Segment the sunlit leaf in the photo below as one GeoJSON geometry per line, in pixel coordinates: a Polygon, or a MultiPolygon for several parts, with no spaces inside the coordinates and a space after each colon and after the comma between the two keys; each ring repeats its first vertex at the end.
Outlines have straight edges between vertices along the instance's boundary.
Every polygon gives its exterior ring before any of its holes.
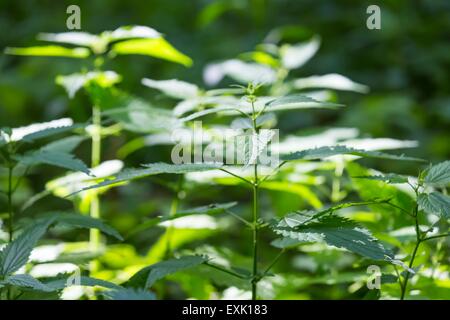
{"type": "Polygon", "coordinates": [[[109,87],[119,82],[121,78],[118,74],[113,71],[96,72],[96,71],[85,73],[76,73],[68,75],[61,75],[56,77],[56,83],[62,86],[66,91],[69,97],[73,98],[78,91],[92,81],[95,81],[99,86],[104,87],[109,87]]]}
{"type": "Polygon", "coordinates": [[[285,68],[290,69],[294,69],[298,68],[302,66],[313,57],[318,50],[320,45],[320,38],[316,36],[309,41],[304,43],[300,43],[295,45],[291,45],[287,44],[282,46],[280,49],[280,53],[282,60],[282,64],[285,68]]]}
{"type": "Polygon", "coordinates": [[[37,56],[58,57],[81,58],[87,58],[90,54],[89,50],[85,48],[67,48],[60,46],[52,45],[47,46],[39,46],[19,48],[14,48],[10,47],[5,49],[5,54],[15,55],[30,56],[37,56]]]}
{"type": "Polygon", "coordinates": [[[135,54],[144,55],[150,56],[178,63],[188,67],[192,65],[192,59],[180,52],[176,49],[168,42],[164,38],[160,37],[161,38],[147,39],[139,39],[127,40],[119,42],[113,45],[111,51],[113,53],[121,55],[135,54]]]}
{"type": "Polygon", "coordinates": [[[203,76],[204,80],[209,86],[213,86],[217,84],[226,76],[227,76],[240,83],[245,84],[252,82],[270,84],[276,80],[276,74],[275,70],[267,66],[255,63],[248,63],[235,59],[218,63],[210,64],[206,66],[203,76]]]}
{"type": "Polygon", "coordinates": [[[108,186],[114,184],[120,183],[143,178],[153,175],[162,174],[166,173],[169,174],[182,174],[190,172],[197,172],[202,171],[213,170],[221,167],[221,164],[210,164],[206,163],[192,164],[180,164],[156,163],[144,165],[142,165],[146,168],[132,169],[127,169],[119,173],[113,178],[105,180],[98,184],[85,188],[79,191],[84,191],[97,188],[108,186]]]}
{"type": "Polygon", "coordinates": [[[175,79],[167,80],[161,80],[159,81],[145,78],[141,81],[143,85],[152,88],[157,89],[161,91],[166,95],[174,98],[181,99],[186,99],[193,98],[197,97],[199,93],[199,89],[196,85],[186,82],[175,79]]]}
{"type": "Polygon", "coordinates": [[[322,159],[336,155],[352,155],[362,157],[375,158],[395,160],[416,161],[423,161],[423,160],[402,155],[394,155],[386,153],[375,151],[368,151],[350,148],[345,146],[327,146],[311,149],[304,150],[281,156],[281,159],[286,161],[295,160],[317,160],[322,159]]]}
{"type": "Polygon", "coordinates": [[[318,88],[338,90],[359,92],[362,93],[367,93],[370,89],[366,86],[355,82],[346,77],[339,74],[326,74],[328,75],[317,76],[313,76],[294,80],[293,84],[294,88],[299,89],[305,89],[318,88]]]}
{"type": "Polygon", "coordinates": [[[82,32],[70,31],[72,32],[52,33],[42,33],[37,36],[38,40],[46,41],[51,42],[63,43],[75,45],[79,45],[89,47],[94,47],[97,43],[101,41],[99,36],[95,35],[86,32],[82,32]]]}
{"type": "Polygon", "coordinates": [[[146,26],[133,25],[129,26],[122,26],[118,28],[113,31],[106,31],[102,33],[102,37],[108,38],[108,42],[117,41],[126,39],[137,38],[158,38],[162,36],[159,32],[152,28],[146,26]]]}
{"type": "Polygon", "coordinates": [[[274,68],[278,68],[280,64],[278,60],[271,55],[265,52],[261,51],[255,51],[251,52],[245,53],[241,55],[242,59],[250,59],[260,64],[267,65],[274,68]]]}
{"type": "Polygon", "coordinates": [[[427,213],[439,216],[443,218],[450,218],[450,197],[441,193],[437,192],[432,192],[428,194],[424,193],[419,195],[418,199],[418,203],[421,208],[427,213]]]}
{"type": "Polygon", "coordinates": [[[80,127],[80,125],[74,125],[72,119],[68,118],[61,118],[63,119],[54,120],[49,122],[41,123],[37,123],[27,126],[16,128],[11,129],[10,133],[1,132],[1,135],[4,141],[8,142],[15,141],[19,141],[23,140],[27,142],[33,142],[33,141],[41,138],[45,138],[53,135],[70,131],[80,127]]]}
{"type": "Polygon", "coordinates": [[[450,182],[450,161],[445,161],[438,164],[432,166],[426,173],[424,180],[424,182],[431,185],[440,186],[445,186],[449,184],[450,182]]]}
{"type": "Polygon", "coordinates": [[[320,102],[309,97],[304,95],[295,94],[277,98],[267,103],[266,111],[268,112],[270,111],[291,110],[307,108],[329,108],[333,109],[336,108],[343,107],[343,105],[332,103],[324,102],[320,102]]]}

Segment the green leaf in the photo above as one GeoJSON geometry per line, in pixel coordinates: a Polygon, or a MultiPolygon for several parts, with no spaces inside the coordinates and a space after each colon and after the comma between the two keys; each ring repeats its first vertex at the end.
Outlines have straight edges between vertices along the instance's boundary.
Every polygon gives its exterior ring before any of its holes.
{"type": "Polygon", "coordinates": [[[169,216],[163,216],[151,219],[142,223],[136,228],[129,232],[128,237],[132,235],[147,229],[155,226],[165,221],[169,221],[188,216],[195,215],[199,214],[212,215],[218,214],[224,212],[238,203],[236,202],[228,202],[230,203],[216,204],[212,204],[195,208],[184,210],[176,213],[176,214],[169,216]]]}
{"type": "Polygon", "coordinates": [[[110,87],[117,83],[121,81],[121,76],[113,71],[105,71],[101,72],[93,71],[92,72],[82,73],[76,73],[68,75],[59,75],[56,79],[56,83],[62,86],[66,91],[69,97],[69,98],[73,98],[78,91],[90,83],[94,82],[101,87],[105,88],[110,87]]]}
{"type": "Polygon", "coordinates": [[[97,43],[101,41],[100,37],[86,32],[82,32],[70,31],[72,32],[52,33],[40,33],[37,38],[39,40],[51,42],[71,44],[72,45],[78,45],[88,47],[93,47],[97,46],[97,43]]]}
{"type": "Polygon", "coordinates": [[[160,37],[161,38],[147,39],[138,39],[128,40],[116,43],[112,47],[111,52],[115,54],[125,55],[132,54],[146,55],[162,59],[181,64],[188,67],[192,65],[192,59],[177,50],[168,42],[164,38],[160,37]]]}
{"type": "Polygon", "coordinates": [[[54,135],[67,132],[83,126],[80,124],[75,124],[74,126],[72,119],[68,118],[64,118],[42,123],[35,123],[24,127],[14,128],[8,133],[3,130],[1,134],[3,138],[6,142],[17,141],[33,142],[38,139],[45,138],[54,135]]]}
{"type": "Polygon", "coordinates": [[[253,52],[248,52],[240,55],[240,57],[244,60],[252,60],[260,64],[269,66],[276,69],[280,67],[280,64],[278,60],[271,55],[265,52],[261,51],[251,51],[253,52]]]}
{"type": "Polygon", "coordinates": [[[217,106],[199,111],[180,119],[180,120],[185,122],[193,120],[203,116],[216,113],[231,116],[244,114],[252,114],[254,110],[255,113],[272,112],[296,109],[325,108],[336,108],[344,106],[342,105],[325,102],[320,102],[318,101],[303,95],[292,95],[279,98],[267,97],[260,97],[253,106],[249,103],[243,100],[239,100],[233,97],[227,97],[229,101],[224,101],[217,106]]]}
{"type": "Polygon", "coordinates": [[[185,99],[194,98],[199,95],[199,89],[196,85],[186,82],[175,79],[167,80],[161,80],[159,81],[145,78],[140,82],[145,86],[159,90],[168,96],[179,99],[185,99]]]}
{"type": "Polygon", "coordinates": [[[124,288],[111,282],[107,281],[86,276],[80,276],[76,274],[70,276],[58,277],[58,279],[51,280],[46,282],[45,285],[53,289],[58,291],[71,286],[76,285],[93,287],[97,286],[115,290],[120,290],[124,288]]]}
{"type": "Polygon", "coordinates": [[[275,242],[274,244],[278,246],[291,246],[296,243],[291,240],[296,240],[298,244],[310,242],[324,242],[332,246],[345,249],[371,259],[380,260],[384,260],[391,256],[391,253],[387,251],[377,239],[372,236],[368,230],[363,228],[355,222],[346,218],[332,215],[328,215],[310,220],[305,216],[303,221],[295,220],[291,227],[284,219],[273,228],[274,232],[288,239],[275,242]]]}
{"type": "Polygon", "coordinates": [[[238,82],[246,85],[249,83],[259,83],[270,84],[275,82],[277,78],[276,72],[274,69],[267,66],[256,63],[247,63],[237,59],[233,59],[207,65],[204,72],[204,81],[210,86],[214,86],[220,82],[225,76],[227,76],[238,82]]]}
{"type": "Polygon", "coordinates": [[[324,108],[335,109],[344,106],[342,105],[333,103],[325,102],[321,102],[304,95],[296,94],[294,95],[290,95],[274,99],[266,104],[265,111],[269,112],[274,111],[289,110],[311,108],[324,108]]]}
{"type": "Polygon", "coordinates": [[[108,235],[112,236],[121,241],[123,240],[122,236],[113,228],[106,224],[102,221],[98,219],[92,218],[92,217],[79,214],[55,213],[51,215],[54,216],[56,222],[73,227],[93,229],[97,229],[108,235]]]}
{"type": "Polygon", "coordinates": [[[20,162],[22,164],[26,166],[33,166],[41,164],[46,164],[55,166],[67,169],[74,171],[78,171],[83,172],[89,175],[90,173],[89,169],[84,162],[79,159],[75,158],[75,156],[71,154],[63,152],[43,150],[42,149],[36,151],[30,152],[22,156],[18,156],[17,158],[20,162]]]}
{"type": "Polygon", "coordinates": [[[55,290],[29,275],[27,274],[15,274],[17,275],[12,275],[7,277],[4,281],[0,281],[0,284],[4,284],[37,291],[50,292],[55,290]]]}
{"type": "Polygon", "coordinates": [[[93,103],[102,107],[102,115],[106,116],[115,121],[123,125],[125,129],[134,132],[144,133],[153,132],[170,131],[181,126],[181,122],[168,110],[153,107],[144,100],[128,94],[114,88],[104,88],[92,83],[87,88],[93,103]]]}
{"type": "Polygon", "coordinates": [[[223,165],[215,164],[204,163],[194,164],[179,164],[157,163],[151,163],[153,164],[142,165],[146,168],[134,169],[127,169],[121,172],[114,177],[103,181],[100,183],[83,189],[78,192],[85,191],[90,189],[94,189],[107,186],[114,184],[120,183],[143,178],[153,175],[162,174],[182,174],[192,172],[196,172],[212,170],[220,168],[223,165]]]}
{"type": "Polygon", "coordinates": [[[31,226],[23,230],[23,232],[15,239],[4,247],[0,252],[0,275],[6,276],[7,275],[13,273],[26,264],[33,248],[36,246],[37,242],[45,233],[50,226],[55,223],[62,223],[73,227],[90,228],[96,228],[121,240],[121,236],[116,231],[99,220],[90,217],[72,214],[57,213],[59,214],[48,214],[40,218],[31,226]]]}
{"type": "Polygon", "coordinates": [[[302,66],[314,56],[320,46],[320,39],[318,36],[314,36],[311,40],[303,43],[299,43],[294,45],[287,44],[283,45],[280,49],[282,64],[285,68],[290,70],[298,68],[302,66]]]}
{"type": "Polygon", "coordinates": [[[426,212],[446,219],[450,218],[450,197],[441,193],[437,192],[432,192],[428,194],[423,193],[418,196],[418,203],[421,208],[426,212]]]}
{"type": "Polygon", "coordinates": [[[366,93],[370,90],[367,86],[354,82],[348,78],[339,74],[326,74],[328,75],[306,77],[306,78],[296,79],[293,83],[294,88],[299,89],[305,89],[318,88],[338,90],[359,92],[360,93],[366,93]]]}
{"type": "Polygon", "coordinates": [[[319,218],[327,214],[331,214],[336,211],[347,208],[358,206],[363,206],[379,204],[385,203],[389,201],[389,199],[375,199],[373,200],[357,202],[349,202],[343,203],[329,207],[324,209],[314,210],[301,211],[289,214],[280,220],[278,221],[277,225],[283,225],[291,227],[296,227],[304,223],[304,222],[319,218]]]}
{"type": "Polygon", "coordinates": [[[366,176],[353,177],[353,178],[362,179],[375,180],[379,181],[383,181],[390,184],[398,184],[407,183],[408,181],[408,177],[392,173],[382,175],[366,176]]]}
{"type": "Polygon", "coordinates": [[[129,288],[121,288],[123,289],[116,290],[112,290],[105,292],[101,294],[110,300],[156,300],[156,298],[155,294],[146,290],[129,288]]]}
{"type": "Polygon", "coordinates": [[[423,160],[402,155],[399,156],[381,152],[375,151],[368,151],[357,149],[351,148],[344,146],[339,145],[337,146],[326,146],[313,149],[308,149],[280,156],[281,160],[287,161],[298,160],[318,160],[332,156],[339,155],[352,155],[361,157],[378,158],[382,159],[416,161],[423,161],[423,160]]]}
{"type": "Polygon", "coordinates": [[[134,25],[128,26],[122,26],[118,28],[113,31],[106,31],[101,34],[102,37],[107,38],[108,42],[118,41],[126,39],[139,38],[158,38],[162,36],[159,32],[152,28],[146,26],[134,25]]]}
{"type": "Polygon", "coordinates": [[[5,49],[5,54],[13,55],[30,56],[37,56],[58,57],[81,58],[87,58],[90,54],[89,50],[85,48],[67,48],[60,46],[52,45],[47,46],[38,46],[19,48],[15,48],[9,47],[5,49]]]}
{"type": "Polygon", "coordinates": [[[67,137],[50,143],[41,148],[40,150],[50,152],[56,152],[69,153],[71,152],[79,146],[86,138],[81,136],[70,136],[72,137],[67,137]]]}
{"type": "Polygon", "coordinates": [[[26,264],[31,253],[38,240],[44,235],[48,228],[54,221],[54,219],[46,219],[45,221],[41,221],[24,230],[18,237],[4,247],[0,252],[0,275],[5,276],[15,272],[16,271],[26,264]]]}
{"type": "Polygon", "coordinates": [[[208,260],[207,258],[202,256],[184,256],[177,259],[173,259],[157,263],[144,268],[139,271],[123,285],[127,287],[138,288],[142,288],[144,289],[151,288],[154,283],[158,280],[163,278],[168,275],[194,267],[199,265],[208,260]]]}
{"type": "Polygon", "coordinates": [[[426,173],[424,181],[425,183],[436,186],[445,186],[449,184],[450,184],[450,161],[445,161],[431,167],[426,173]]]}

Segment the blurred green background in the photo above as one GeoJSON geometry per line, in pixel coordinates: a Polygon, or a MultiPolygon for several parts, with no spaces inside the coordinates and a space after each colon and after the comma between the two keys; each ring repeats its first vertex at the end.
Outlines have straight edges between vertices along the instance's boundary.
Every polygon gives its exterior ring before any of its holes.
{"type": "MultiPolygon", "coordinates": [[[[123,25],[138,24],[150,26],[165,34],[174,45],[194,59],[194,67],[188,68],[146,57],[134,56],[118,57],[110,67],[124,76],[122,87],[149,99],[156,94],[139,83],[142,77],[157,79],[176,78],[202,84],[202,70],[208,62],[232,58],[251,50],[277,28],[284,28],[286,42],[297,42],[315,34],[322,36],[322,45],[318,53],[307,65],[297,72],[298,76],[334,72],[343,74],[358,82],[366,84],[372,89],[368,95],[340,94],[340,100],[349,106],[344,112],[336,113],[335,118],[325,120],[331,124],[358,127],[362,133],[374,136],[418,140],[421,147],[410,152],[434,162],[449,158],[450,152],[449,134],[450,104],[450,2],[445,0],[399,1],[341,1],[243,0],[215,1],[200,0],[186,1],[101,1],[19,1],[3,0],[0,5],[0,47],[39,44],[34,38],[38,32],[66,32],[66,7],[71,4],[79,4],[82,12],[82,31],[96,33],[123,25]],[[366,26],[366,9],[369,4],[379,4],[382,12],[382,30],[368,30],[366,26]]],[[[0,58],[0,126],[16,126],[56,118],[67,114],[78,120],[85,120],[90,110],[84,99],[68,100],[62,88],[53,84],[56,74],[65,74],[80,70],[80,61],[61,58],[29,58],[6,56],[2,54],[0,58]]],[[[306,121],[303,126],[312,125],[306,121]]]]}
{"type": "MultiPolygon", "coordinates": [[[[140,1],[98,0],[94,1],[2,0],[0,4],[0,48],[37,45],[36,35],[41,32],[66,32],[67,6],[73,4],[80,5],[82,31],[97,33],[126,25],[146,25],[164,33],[167,40],[195,61],[191,68],[143,56],[118,56],[104,67],[114,70],[123,76],[123,81],[117,86],[146,99],[157,107],[173,108],[173,101],[165,99],[155,90],[149,90],[140,83],[144,77],[160,80],[175,78],[191,82],[203,87],[203,70],[208,63],[233,58],[251,50],[266,39],[282,35],[284,42],[298,43],[318,34],[323,41],[318,52],[302,69],[292,71],[295,78],[337,72],[371,88],[368,94],[338,92],[339,102],[348,105],[342,110],[323,113],[305,112],[300,117],[282,116],[279,125],[284,133],[320,126],[354,127],[360,130],[361,136],[382,137],[419,141],[419,147],[400,151],[435,163],[450,158],[450,0],[428,0],[414,1],[402,0],[372,1],[336,0],[240,0],[140,1]],[[381,7],[382,30],[368,30],[366,26],[366,7],[374,3],[381,7]]],[[[63,88],[55,84],[56,75],[78,72],[85,62],[74,59],[9,56],[0,54],[0,127],[15,127],[69,116],[82,123],[90,117],[91,105],[85,93],[80,93],[70,101],[63,88]]],[[[103,209],[104,217],[121,232],[125,232],[150,215],[168,212],[173,194],[158,184],[141,181],[112,191],[104,196],[103,209]]],[[[327,266],[339,269],[355,267],[353,258],[320,248],[308,255],[292,256],[291,262],[295,269],[323,276],[326,282],[330,273],[327,266]]],[[[240,188],[205,185],[186,188],[185,207],[234,200],[244,203],[250,198],[240,188]]],[[[134,252],[143,253],[154,245],[161,233],[148,232],[128,241],[121,248],[106,254],[108,268],[119,270],[139,262],[134,252]]],[[[207,243],[219,244],[234,252],[251,250],[242,243],[250,241],[250,234],[232,227],[226,235],[220,234],[207,243]]],[[[127,168],[143,163],[169,160],[170,149],[167,145],[140,150],[125,160],[127,168]]],[[[43,188],[47,180],[62,170],[45,168],[33,172],[18,197],[18,203],[43,188]]],[[[283,214],[294,208],[305,207],[304,201],[282,192],[273,192],[274,207],[283,214]]],[[[417,164],[389,161],[375,161],[375,167],[385,172],[395,172],[417,175],[417,164]]],[[[50,209],[72,209],[70,201],[53,197],[37,203],[29,213],[44,212],[50,209]]],[[[116,150],[126,142],[129,134],[106,139],[102,160],[116,159],[116,150]]],[[[345,295],[339,286],[329,287],[313,286],[308,292],[309,297],[341,298],[345,295]]],[[[177,281],[196,290],[190,277],[206,288],[210,285],[199,272],[184,279],[180,276],[177,281]]],[[[195,247],[212,234],[195,231],[195,247]]],[[[85,143],[79,155],[88,163],[89,143],[85,143]]],[[[371,228],[385,233],[385,221],[380,222],[371,228]]],[[[308,286],[305,278],[295,278],[297,287],[308,286]]],[[[86,236],[72,235],[78,240],[86,240],[86,236]]],[[[263,254],[270,256],[275,254],[272,248],[263,254]]],[[[171,287],[168,283],[166,295],[171,296],[171,287]]],[[[262,205],[270,208],[268,197],[262,205]]],[[[383,214],[390,218],[392,213],[387,210],[383,214]]],[[[103,278],[115,278],[105,272],[103,278]]],[[[220,85],[233,84],[230,79],[220,85]]],[[[248,262],[242,257],[242,266],[248,262]]],[[[243,212],[250,212],[245,206],[243,212]]]]}

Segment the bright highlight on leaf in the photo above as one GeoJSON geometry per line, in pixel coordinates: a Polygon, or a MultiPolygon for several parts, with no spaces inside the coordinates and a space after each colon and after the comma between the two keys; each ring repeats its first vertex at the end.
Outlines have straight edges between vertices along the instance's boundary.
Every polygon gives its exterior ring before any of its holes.
{"type": "Polygon", "coordinates": [[[5,54],[13,55],[32,56],[62,57],[78,58],[82,59],[87,58],[90,54],[89,50],[85,48],[73,48],[73,49],[60,46],[51,45],[49,46],[38,46],[22,48],[5,48],[5,54]]]}
{"type": "Polygon", "coordinates": [[[139,39],[129,40],[123,41],[113,45],[111,51],[114,54],[125,55],[132,54],[145,55],[154,57],[178,63],[188,67],[192,65],[192,59],[177,50],[169,43],[163,38],[157,38],[153,39],[139,39]]]}

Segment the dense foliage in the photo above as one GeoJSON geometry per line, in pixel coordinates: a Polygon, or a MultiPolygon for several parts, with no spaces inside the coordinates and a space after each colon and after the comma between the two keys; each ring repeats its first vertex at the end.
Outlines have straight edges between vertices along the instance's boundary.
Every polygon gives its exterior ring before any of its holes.
{"type": "MultiPolygon", "coordinates": [[[[1,299],[110,299],[233,298],[256,299],[441,299],[449,297],[449,263],[450,168],[448,140],[448,76],[438,68],[449,62],[439,29],[449,21],[439,9],[446,4],[422,2],[425,11],[414,11],[406,4],[386,5],[387,23],[378,34],[367,31],[363,17],[360,28],[350,35],[327,29],[333,23],[346,30],[360,22],[341,16],[341,7],[328,2],[320,4],[304,1],[305,8],[336,10],[334,22],[317,20],[294,25],[286,18],[267,17],[269,9],[283,5],[260,1],[214,1],[200,9],[196,20],[181,37],[180,46],[168,28],[163,32],[144,25],[127,25],[96,33],[83,32],[39,33],[35,42],[8,39],[2,60],[11,81],[0,85],[2,100],[0,141],[1,203],[0,292],[1,299]],[[417,20],[429,21],[428,11],[444,16],[417,34],[417,29],[408,30],[415,38],[405,38],[392,15],[398,5],[417,20]],[[240,163],[224,161],[221,143],[224,131],[241,157],[240,163]],[[422,66],[391,63],[405,49],[424,58],[422,66]],[[350,59],[336,48],[373,45],[375,41],[383,42],[375,50],[347,49],[365,58],[350,59]],[[219,25],[232,25],[233,20],[256,29],[233,38],[238,30],[224,31],[219,25]],[[427,36],[439,44],[424,53],[427,36]],[[24,108],[29,98],[40,116],[24,108]],[[218,33],[223,40],[208,46],[208,35],[219,41],[218,33]],[[201,149],[204,157],[191,156],[201,149]],[[392,42],[403,47],[392,51],[392,42]],[[189,37],[202,43],[190,45],[189,37]],[[432,82],[415,81],[430,78],[432,82]]],[[[180,3],[171,14],[185,15],[186,6],[180,3]]],[[[152,25],[167,27],[158,16],[152,25]]],[[[294,9],[285,16],[295,14],[298,6],[286,1],[294,9]]],[[[168,10],[161,2],[155,8],[168,10]]],[[[351,9],[362,11],[363,5],[351,9]]],[[[19,10],[16,17],[27,14],[19,10]]],[[[129,23],[146,19],[139,17],[129,23]]]]}

